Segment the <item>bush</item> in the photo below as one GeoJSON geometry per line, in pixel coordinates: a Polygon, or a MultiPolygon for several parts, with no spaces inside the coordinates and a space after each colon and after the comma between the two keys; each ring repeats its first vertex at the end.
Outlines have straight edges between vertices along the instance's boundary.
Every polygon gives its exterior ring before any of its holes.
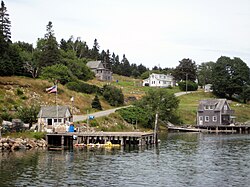
{"type": "Polygon", "coordinates": [[[46,133],[44,132],[33,132],[33,138],[38,139],[38,140],[41,139],[45,139],[46,133]]]}
{"type": "MultiPolygon", "coordinates": [[[[196,91],[198,88],[198,84],[195,83],[191,81],[187,81],[187,91],[196,91]]],[[[179,89],[182,91],[186,91],[186,81],[182,81],[184,82],[179,82],[178,85],[179,85],[179,89]]]]}
{"type": "Polygon", "coordinates": [[[117,111],[125,121],[129,123],[134,124],[136,123],[141,125],[146,128],[150,128],[152,127],[150,117],[146,111],[141,108],[137,107],[127,107],[129,108],[124,108],[117,110],[117,111]]]}
{"type": "Polygon", "coordinates": [[[18,110],[17,114],[20,119],[25,123],[29,123],[29,127],[31,127],[33,123],[37,121],[37,115],[39,111],[39,106],[33,105],[32,105],[28,107],[22,107],[18,108],[18,110]]]}
{"type": "Polygon", "coordinates": [[[71,90],[78,92],[90,94],[94,93],[98,93],[100,92],[100,88],[98,86],[92,85],[86,83],[80,82],[70,82],[66,84],[66,87],[71,90]]]}
{"type": "Polygon", "coordinates": [[[121,90],[117,88],[114,86],[109,85],[105,85],[103,88],[103,96],[108,103],[112,106],[119,106],[124,104],[124,96],[121,90]]]}
{"type": "Polygon", "coordinates": [[[99,110],[102,110],[102,108],[101,104],[97,95],[95,95],[95,97],[92,101],[91,105],[93,106],[91,107],[99,110]]]}

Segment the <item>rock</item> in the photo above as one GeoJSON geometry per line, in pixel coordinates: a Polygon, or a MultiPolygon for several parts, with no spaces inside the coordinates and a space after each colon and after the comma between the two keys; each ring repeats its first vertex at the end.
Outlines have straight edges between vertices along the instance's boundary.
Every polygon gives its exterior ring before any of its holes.
{"type": "Polygon", "coordinates": [[[26,147],[31,148],[35,148],[36,147],[36,143],[32,140],[28,140],[27,145],[26,143],[26,147]]]}
{"type": "Polygon", "coordinates": [[[9,149],[10,147],[8,143],[7,142],[3,144],[3,148],[5,149],[9,149]]]}
{"type": "Polygon", "coordinates": [[[20,149],[20,144],[18,143],[14,143],[11,148],[12,151],[20,149]]]}

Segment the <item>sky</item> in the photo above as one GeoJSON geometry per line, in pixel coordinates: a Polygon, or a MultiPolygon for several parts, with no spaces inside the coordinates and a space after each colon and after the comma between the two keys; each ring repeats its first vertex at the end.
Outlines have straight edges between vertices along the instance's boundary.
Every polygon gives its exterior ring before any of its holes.
{"type": "Polygon", "coordinates": [[[10,15],[12,39],[13,42],[20,41],[36,44],[37,38],[43,38],[46,31],[46,26],[51,20],[58,43],[62,38],[68,40],[73,34],[74,38],[80,37],[91,49],[96,38],[100,46],[100,50],[108,50],[121,58],[125,54],[130,63],[141,64],[149,68],[156,66],[163,68],[170,67],[176,67],[183,58],[190,58],[198,64],[203,62],[216,61],[220,56],[239,57],[250,67],[250,0],[4,0],[7,10],[10,15]]]}

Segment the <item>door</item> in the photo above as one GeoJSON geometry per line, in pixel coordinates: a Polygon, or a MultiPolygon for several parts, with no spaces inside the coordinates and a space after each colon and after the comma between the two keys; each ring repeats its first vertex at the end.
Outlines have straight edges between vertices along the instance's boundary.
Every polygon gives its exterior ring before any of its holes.
{"type": "Polygon", "coordinates": [[[199,125],[203,125],[203,116],[199,116],[199,125]]]}

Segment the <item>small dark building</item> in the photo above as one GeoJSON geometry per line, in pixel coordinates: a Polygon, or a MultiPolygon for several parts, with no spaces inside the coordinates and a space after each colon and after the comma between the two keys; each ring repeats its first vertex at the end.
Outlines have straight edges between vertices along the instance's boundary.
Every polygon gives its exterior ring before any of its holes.
{"type": "Polygon", "coordinates": [[[197,116],[197,125],[228,125],[232,123],[233,123],[233,119],[234,117],[232,116],[234,112],[230,107],[226,99],[209,99],[205,100],[201,100],[198,107],[197,116]]]}

